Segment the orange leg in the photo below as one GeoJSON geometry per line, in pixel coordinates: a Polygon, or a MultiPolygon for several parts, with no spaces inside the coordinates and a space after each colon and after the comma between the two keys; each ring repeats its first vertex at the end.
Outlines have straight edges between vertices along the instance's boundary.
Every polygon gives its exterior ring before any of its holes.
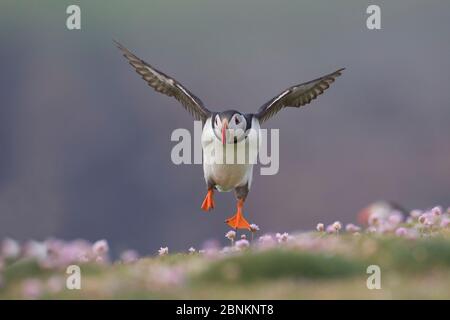
{"type": "Polygon", "coordinates": [[[206,196],[202,204],[201,209],[205,211],[208,211],[214,208],[215,205],[213,197],[213,193],[214,193],[213,189],[208,189],[207,195],[206,196]]]}
{"type": "Polygon", "coordinates": [[[250,230],[250,226],[246,219],[245,219],[243,215],[242,210],[244,204],[244,200],[240,199],[237,203],[237,211],[235,215],[225,221],[229,226],[235,229],[246,229],[250,230]]]}

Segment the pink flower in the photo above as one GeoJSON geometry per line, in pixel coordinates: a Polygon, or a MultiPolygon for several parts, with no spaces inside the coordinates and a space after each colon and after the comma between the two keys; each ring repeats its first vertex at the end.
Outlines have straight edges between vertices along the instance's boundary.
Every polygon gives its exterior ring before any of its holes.
{"type": "Polygon", "coordinates": [[[425,224],[425,223],[427,220],[427,214],[421,214],[423,215],[419,216],[418,221],[423,224],[425,224]]]}
{"type": "Polygon", "coordinates": [[[371,214],[368,220],[368,224],[371,226],[373,226],[378,225],[381,219],[379,215],[374,213],[375,214],[371,214]]]}
{"type": "Polygon", "coordinates": [[[45,243],[39,242],[33,240],[28,242],[24,245],[24,256],[30,258],[32,258],[41,261],[45,260],[47,258],[47,254],[48,252],[47,247],[45,243]]]}
{"type": "Polygon", "coordinates": [[[234,252],[236,248],[234,247],[229,247],[227,246],[221,249],[223,250],[219,251],[223,254],[227,254],[231,252],[234,252]]]}
{"type": "Polygon", "coordinates": [[[326,232],[330,234],[332,234],[336,232],[336,230],[333,225],[328,225],[326,229],[326,232]]]}
{"type": "Polygon", "coordinates": [[[442,215],[442,211],[443,211],[441,207],[439,206],[437,206],[431,209],[431,213],[436,216],[440,216],[442,215]]]}
{"type": "Polygon", "coordinates": [[[367,233],[372,234],[370,233],[375,233],[377,232],[377,228],[375,226],[371,226],[367,228],[366,231],[367,233]]]}
{"type": "Polygon", "coordinates": [[[346,231],[350,233],[353,233],[358,232],[362,229],[361,228],[351,223],[346,225],[346,231]]]}
{"type": "Polygon", "coordinates": [[[401,212],[395,211],[394,212],[390,214],[388,218],[388,222],[391,224],[396,225],[400,224],[403,220],[403,214],[401,212]]]}
{"type": "Polygon", "coordinates": [[[42,293],[43,289],[42,283],[39,280],[35,279],[28,279],[23,282],[22,287],[22,295],[23,295],[25,299],[35,299],[39,297],[42,293]]]}
{"type": "Polygon", "coordinates": [[[450,219],[448,218],[443,218],[440,224],[440,227],[445,228],[449,227],[450,225],[450,219]]]}
{"type": "Polygon", "coordinates": [[[17,241],[14,240],[9,238],[5,238],[2,242],[0,253],[4,258],[9,259],[13,259],[17,258],[20,254],[21,249],[20,246],[17,241]]]}
{"type": "Polygon", "coordinates": [[[334,225],[332,225],[336,232],[340,231],[342,228],[342,224],[338,221],[337,221],[332,224],[334,225]]]}
{"type": "Polygon", "coordinates": [[[421,216],[423,212],[420,210],[412,210],[410,213],[410,215],[411,217],[416,219],[420,217],[421,216]]]}
{"type": "Polygon", "coordinates": [[[109,247],[107,241],[105,240],[99,240],[93,244],[92,249],[93,253],[98,256],[100,255],[104,255],[109,251],[109,247]]]}
{"type": "Polygon", "coordinates": [[[398,228],[397,228],[395,232],[396,235],[399,236],[406,236],[408,234],[408,230],[406,228],[402,227],[398,228]]]}
{"type": "Polygon", "coordinates": [[[431,212],[426,212],[419,217],[418,221],[422,224],[428,227],[433,226],[436,221],[437,218],[438,220],[438,216],[436,216],[431,212]]]}
{"type": "Polygon", "coordinates": [[[139,254],[134,250],[127,250],[123,252],[122,252],[120,256],[120,259],[125,263],[132,263],[137,261],[139,257],[139,254]]]}
{"type": "Polygon", "coordinates": [[[241,240],[236,241],[235,246],[239,249],[241,250],[249,247],[249,241],[245,239],[241,239],[241,240]]]}
{"type": "Polygon", "coordinates": [[[51,276],[47,281],[47,286],[48,290],[52,293],[57,293],[63,290],[64,286],[64,279],[58,276],[51,276]]]}
{"type": "Polygon", "coordinates": [[[258,225],[254,224],[250,224],[250,230],[251,232],[255,232],[260,231],[260,229],[258,225]]]}
{"type": "Polygon", "coordinates": [[[326,229],[325,228],[323,223],[318,223],[316,227],[316,229],[318,232],[322,232],[326,229]]]}
{"type": "Polygon", "coordinates": [[[149,270],[149,280],[155,284],[163,287],[170,286],[179,286],[184,282],[185,278],[185,271],[181,267],[177,266],[160,266],[156,265],[149,270]]]}
{"type": "Polygon", "coordinates": [[[267,234],[260,237],[259,237],[258,241],[261,245],[266,246],[270,246],[275,244],[275,242],[272,236],[267,234]]]}
{"type": "Polygon", "coordinates": [[[225,237],[230,240],[234,240],[236,237],[236,232],[232,230],[231,230],[229,231],[225,234],[225,237]]]}
{"type": "Polygon", "coordinates": [[[289,239],[289,234],[285,232],[285,233],[282,234],[278,233],[276,235],[277,240],[279,243],[283,242],[287,242],[289,239]]]}
{"type": "Polygon", "coordinates": [[[209,239],[203,243],[202,248],[207,256],[212,258],[216,257],[219,252],[221,248],[221,247],[220,243],[216,240],[212,239],[209,239]]]}

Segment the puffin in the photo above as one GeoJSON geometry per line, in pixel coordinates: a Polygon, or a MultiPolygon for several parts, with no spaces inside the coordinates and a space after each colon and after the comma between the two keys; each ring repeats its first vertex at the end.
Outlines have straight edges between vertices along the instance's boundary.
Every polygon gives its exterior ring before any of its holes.
{"type": "Polygon", "coordinates": [[[260,125],[271,118],[283,109],[290,107],[299,108],[310,103],[325,91],[346,68],[341,68],[333,72],[313,80],[289,87],[261,106],[256,113],[244,113],[236,110],[212,111],[195,95],[179,82],[138,57],[118,42],[113,41],[129,63],[148,85],[156,91],[179,101],[186,111],[190,113],[196,121],[202,121],[202,129],[201,142],[203,154],[203,165],[204,177],[207,189],[206,195],[201,205],[202,210],[209,211],[215,208],[214,191],[225,192],[234,191],[236,202],[236,213],[225,221],[232,229],[244,229],[251,230],[251,225],[244,217],[243,208],[252,183],[254,161],[250,161],[250,154],[254,156],[258,151],[260,144],[260,125]],[[244,161],[223,161],[231,151],[235,154],[243,152],[245,156],[244,161]],[[220,152],[216,151],[222,149],[218,145],[224,149],[220,152]]]}

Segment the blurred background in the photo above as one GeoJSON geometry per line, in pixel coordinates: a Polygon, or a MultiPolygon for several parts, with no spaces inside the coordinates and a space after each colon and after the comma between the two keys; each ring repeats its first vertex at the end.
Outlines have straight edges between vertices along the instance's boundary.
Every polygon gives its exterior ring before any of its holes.
{"type": "Polygon", "coordinates": [[[170,159],[172,131],[177,128],[193,129],[193,120],[175,100],[156,93],[134,72],[111,42],[116,39],[157,68],[174,77],[202,99],[211,110],[234,108],[250,113],[288,86],[310,80],[344,66],[347,70],[326,93],[306,108],[285,110],[266,124],[267,128],[280,128],[280,170],[276,176],[260,176],[257,169],[246,207],[246,216],[266,233],[313,229],[318,222],[353,221],[361,208],[378,199],[394,200],[408,209],[450,204],[450,58],[450,3],[446,1],[397,0],[393,1],[260,0],[92,1],[24,1],[2,0],[0,4],[0,239],[6,236],[21,240],[55,237],[64,238],[108,239],[114,252],[132,247],[145,254],[167,245],[172,250],[185,250],[210,238],[222,239],[227,229],[224,219],[235,213],[235,203],[233,193],[216,194],[216,210],[207,214],[199,209],[206,191],[201,165],[174,165],[170,159]],[[371,31],[366,28],[366,9],[369,4],[381,5],[381,30],[371,31]],[[81,8],[81,31],[66,29],[66,7],[77,3],[81,8]]]}

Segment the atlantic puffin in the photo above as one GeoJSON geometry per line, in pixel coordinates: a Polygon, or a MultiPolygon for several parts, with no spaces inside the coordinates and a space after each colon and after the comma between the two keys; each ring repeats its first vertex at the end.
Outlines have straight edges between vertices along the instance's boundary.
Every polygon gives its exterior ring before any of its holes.
{"type": "Polygon", "coordinates": [[[215,207],[213,196],[215,190],[222,192],[234,191],[237,202],[236,214],[224,221],[233,229],[250,229],[250,225],[243,215],[243,207],[252,182],[253,162],[248,161],[248,156],[244,162],[230,163],[226,161],[214,161],[215,153],[211,151],[213,145],[218,143],[222,145],[224,149],[222,155],[226,157],[228,147],[233,146],[234,150],[250,146],[248,152],[258,153],[250,148],[258,148],[260,125],[272,117],[282,109],[288,107],[298,108],[308,104],[324,92],[342,72],[345,68],[340,69],[314,80],[289,87],[260,107],[256,113],[245,113],[235,110],[229,110],[218,112],[210,111],[199,98],[173,78],[156,69],[138,57],[118,42],[114,41],[130,64],[135,70],[147,83],[151,87],[158,92],[176,98],[181,104],[195,119],[202,122],[202,133],[201,140],[204,158],[203,164],[204,176],[207,188],[207,193],[201,206],[204,211],[209,211],[215,207]]]}

